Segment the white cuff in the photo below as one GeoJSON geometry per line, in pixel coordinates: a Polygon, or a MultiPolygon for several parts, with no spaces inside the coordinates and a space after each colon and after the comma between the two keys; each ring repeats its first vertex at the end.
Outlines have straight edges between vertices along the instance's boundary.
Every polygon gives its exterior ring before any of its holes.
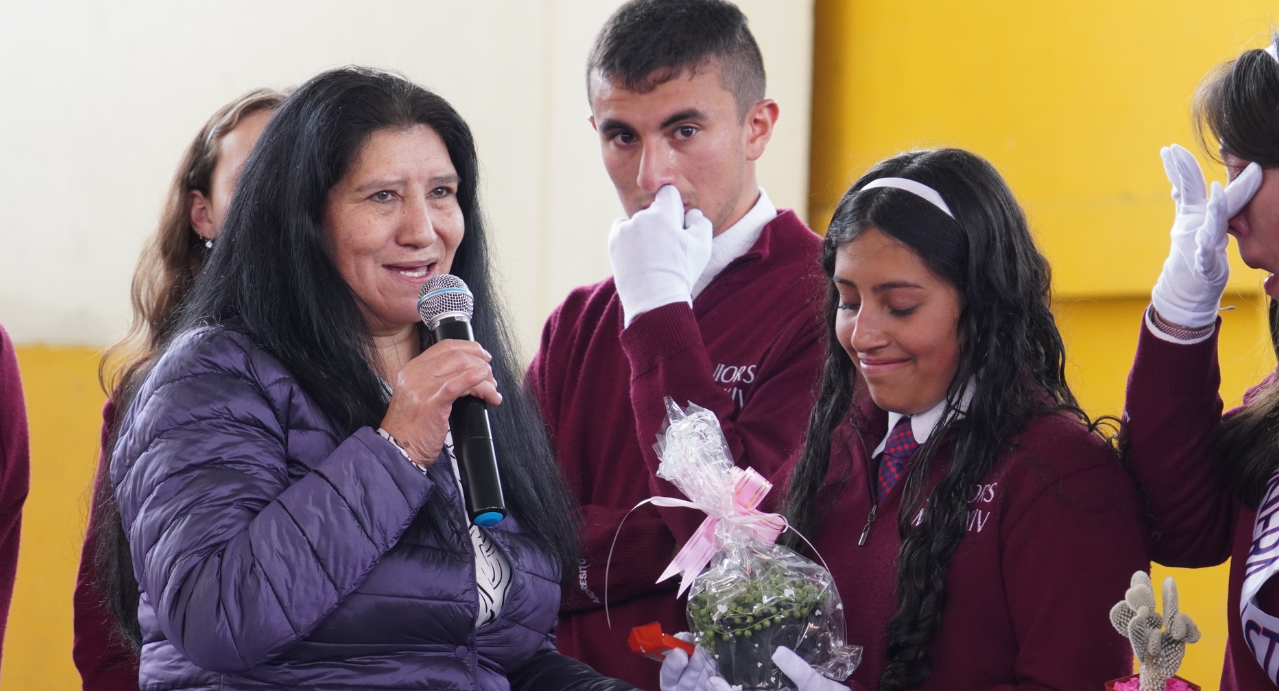
{"type": "Polygon", "coordinates": [[[425,475],[428,474],[429,466],[425,466],[414,461],[406,449],[387,431],[379,427],[376,432],[383,438],[389,442],[410,462],[425,475]]]}
{"type": "MultiPolygon", "coordinates": [[[[652,304],[648,302],[640,306],[633,314],[623,300],[623,314],[624,320],[623,329],[627,328],[641,315],[646,312],[671,304],[683,302],[691,307],[693,303],[691,298],[685,297],[682,298],[677,297],[665,299],[658,304],[652,304]]],[[[651,302],[658,302],[656,299],[651,302]]]]}

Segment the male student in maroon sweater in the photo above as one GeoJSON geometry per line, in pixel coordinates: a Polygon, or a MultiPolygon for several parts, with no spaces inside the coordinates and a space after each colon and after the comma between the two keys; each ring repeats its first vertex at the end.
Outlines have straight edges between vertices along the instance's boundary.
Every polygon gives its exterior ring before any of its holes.
{"type": "Polygon", "coordinates": [[[563,599],[558,636],[559,650],[642,688],[657,689],[659,665],[630,652],[625,641],[632,627],[658,620],[667,632],[687,629],[683,600],[676,599],[675,580],[655,585],[656,578],[704,517],[693,510],[643,507],[631,514],[618,534],[621,519],[640,501],[654,495],[680,496],[673,486],[654,477],[658,459],[652,447],[666,417],[663,398],[700,405],[718,415],[735,461],[770,476],[801,445],[821,355],[818,304],[823,285],[817,268],[820,240],[791,210],[778,211],[755,180],[755,161],[763,154],[778,114],[778,105],[766,97],[762,57],[739,8],[718,0],[638,0],[619,8],[598,36],[588,64],[588,94],[604,162],[628,217],[614,223],[608,242],[614,277],[574,290],[549,318],[525,382],[540,404],[566,476],[585,513],[580,571],[563,599]],[[606,561],[616,533],[607,589],[611,628],[604,611],[606,561]]]}

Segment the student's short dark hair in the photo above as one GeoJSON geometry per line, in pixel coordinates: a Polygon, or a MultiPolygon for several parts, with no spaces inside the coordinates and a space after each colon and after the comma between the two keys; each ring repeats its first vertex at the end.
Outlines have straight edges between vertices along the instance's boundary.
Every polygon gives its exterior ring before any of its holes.
{"type": "Polygon", "coordinates": [[[722,85],[735,96],[740,114],[744,116],[751,105],[764,98],[766,80],[762,54],[748,26],[747,19],[738,7],[724,0],[632,0],[621,7],[611,16],[596,39],[588,61],[587,82],[589,96],[592,77],[597,73],[605,79],[619,81],[628,90],[644,93],[671,79],[714,63],[720,67],[722,85]]]}

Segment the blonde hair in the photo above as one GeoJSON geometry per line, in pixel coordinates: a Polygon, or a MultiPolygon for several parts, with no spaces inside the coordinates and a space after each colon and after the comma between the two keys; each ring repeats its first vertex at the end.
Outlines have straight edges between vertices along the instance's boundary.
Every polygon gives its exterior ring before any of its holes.
{"type": "Polygon", "coordinates": [[[133,310],[131,325],[126,335],[107,349],[99,365],[99,382],[108,395],[129,384],[134,375],[153,357],[159,345],[172,329],[178,307],[204,263],[208,250],[191,225],[190,192],[197,191],[210,196],[212,177],[218,162],[218,151],[221,140],[245,118],[255,113],[274,110],[282,104],[289,92],[263,88],[251,91],[226,104],[210,117],[188,147],[178,167],[158,225],[143,249],[132,280],[131,295],[133,310]]]}

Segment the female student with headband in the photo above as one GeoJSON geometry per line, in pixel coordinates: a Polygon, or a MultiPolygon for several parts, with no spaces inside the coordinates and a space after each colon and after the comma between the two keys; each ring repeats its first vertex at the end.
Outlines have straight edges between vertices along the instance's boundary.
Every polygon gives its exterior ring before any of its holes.
{"type": "MultiPolygon", "coordinates": [[[[785,514],[793,527],[810,538],[831,569],[846,611],[848,643],[864,646],[864,659],[847,683],[854,689],[1101,689],[1105,681],[1132,673],[1131,649],[1109,624],[1107,611],[1124,594],[1133,571],[1149,568],[1137,494],[1114,449],[1079,407],[1064,377],[1064,347],[1049,307],[1049,265],[1034,245],[1023,213],[1002,178],[985,160],[965,151],[945,149],[902,154],[874,166],[841,200],[823,244],[822,267],[830,280],[826,305],[827,347],[820,389],[801,454],[780,476],[790,475],[785,514]]],[[[847,688],[821,677],[783,648],[774,658],[801,691],[847,688]]],[[[680,656],[667,663],[667,689],[695,679],[704,657],[680,670],[680,656]]],[[[722,679],[712,679],[709,688],[726,688],[722,679]]]]}

